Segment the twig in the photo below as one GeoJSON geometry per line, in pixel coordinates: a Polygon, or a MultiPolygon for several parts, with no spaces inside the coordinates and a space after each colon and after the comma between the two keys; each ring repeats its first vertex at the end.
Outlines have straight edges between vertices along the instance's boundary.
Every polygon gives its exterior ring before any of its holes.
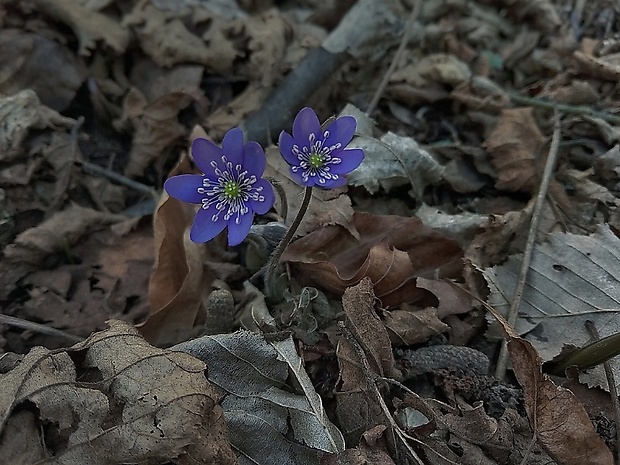
{"type": "MultiPolygon", "coordinates": [[[[510,327],[514,328],[517,320],[518,310],[520,306],[534,247],[542,210],[544,204],[552,174],[555,166],[561,137],[559,112],[556,110],[554,114],[554,129],[550,147],[540,185],[536,199],[533,212],[520,270],[519,277],[509,312],[506,319],[510,327]]],[[[507,343],[503,341],[496,368],[495,375],[498,379],[503,379],[506,371],[508,358],[507,343]]]]}
{"type": "Polygon", "coordinates": [[[154,198],[158,198],[157,192],[152,188],[146,185],[128,178],[114,171],[86,161],[74,161],[77,165],[81,166],[86,170],[99,175],[104,176],[120,184],[133,189],[139,192],[142,192],[150,195],[154,198]]]}
{"type": "MultiPolygon", "coordinates": [[[[620,445],[620,428],[617,426],[620,425],[620,400],[618,397],[618,392],[614,375],[610,361],[606,360],[603,364],[607,380],[612,406],[614,412],[616,428],[616,443],[620,445]]],[[[594,341],[600,340],[600,336],[594,322],[586,319],[585,326],[594,341]]],[[[620,463],[620,449],[618,449],[617,454],[616,463],[620,463]]]]}
{"type": "MultiPolygon", "coordinates": [[[[350,344],[361,363],[360,368],[367,382],[368,386],[379,403],[385,418],[391,428],[391,432],[396,436],[400,436],[401,443],[409,455],[411,459],[415,460],[418,465],[423,465],[423,463],[416,453],[407,442],[403,436],[405,435],[392,416],[377,386],[377,382],[384,379],[373,372],[363,349],[345,323],[341,321],[338,325],[342,332],[345,338],[350,344]]],[[[400,454],[394,437],[393,443],[395,456],[398,458],[400,454]]],[[[423,442],[410,436],[406,437],[421,445],[425,445],[423,442]]]]}
{"type": "Polygon", "coordinates": [[[581,105],[573,105],[560,103],[552,100],[524,96],[514,92],[507,92],[507,93],[511,100],[516,103],[541,108],[555,110],[564,113],[598,118],[614,124],[620,124],[620,117],[604,111],[595,110],[589,107],[581,105]]]}
{"type": "Polygon", "coordinates": [[[84,338],[70,334],[58,329],[49,327],[41,324],[6,315],[0,314],[0,323],[28,330],[47,335],[66,339],[72,343],[77,343],[83,341],[84,338]]]}
{"type": "Polygon", "coordinates": [[[413,8],[404,29],[401,41],[389,67],[383,78],[366,110],[366,114],[369,115],[374,111],[389,82],[389,80],[394,72],[407,45],[411,35],[414,25],[420,14],[422,2],[421,0],[416,0],[413,8]]]}

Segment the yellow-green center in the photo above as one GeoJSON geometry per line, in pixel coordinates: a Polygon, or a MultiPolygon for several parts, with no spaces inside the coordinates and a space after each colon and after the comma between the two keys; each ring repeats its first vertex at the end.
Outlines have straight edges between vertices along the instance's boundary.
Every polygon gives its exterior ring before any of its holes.
{"type": "Polygon", "coordinates": [[[241,191],[240,187],[238,183],[231,181],[229,181],[224,184],[224,195],[230,199],[233,199],[239,196],[241,191]]]}
{"type": "Polygon", "coordinates": [[[308,161],[312,169],[313,168],[318,168],[322,167],[324,163],[324,159],[322,155],[318,153],[312,153],[309,157],[308,161]]]}

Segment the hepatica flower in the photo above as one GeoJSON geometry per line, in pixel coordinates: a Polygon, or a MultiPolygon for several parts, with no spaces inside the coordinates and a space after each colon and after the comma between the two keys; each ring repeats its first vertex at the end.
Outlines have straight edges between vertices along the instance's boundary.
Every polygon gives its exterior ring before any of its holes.
{"type": "Polygon", "coordinates": [[[365,156],[363,150],[358,148],[346,149],[352,138],[356,128],[356,119],[351,116],[340,116],[323,130],[316,114],[311,108],[305,107],[297,115],[293,124],[292,136],[284,131],[280,134],[279,143],[280,152],[289,165],[292,177],[298,184],[308,187],[318,187],[327,189],[340,187],[346,184],[345,175],[359,166],[365,156]]]}
{"type": "Polygon", "coordinates": [[[233,246],[240,244],[246,237],[253,222],[254,214],[264,214],[273,206],[275,198],[271,184],[262,177],[267,161],[262,147],[256,142],[244,143],[242,129],[234,128],[227,132],[222,142],[222,149],[205,138],[198,138],[193,141],[191,151],[196,164],[204,174],[187,174],[170,177],[163,186],[170,196],[188,203],[201,204],[190,230],[190,239],[195,242],[205,242],[212,239],[228,226],[228,245],[233,246]]]}

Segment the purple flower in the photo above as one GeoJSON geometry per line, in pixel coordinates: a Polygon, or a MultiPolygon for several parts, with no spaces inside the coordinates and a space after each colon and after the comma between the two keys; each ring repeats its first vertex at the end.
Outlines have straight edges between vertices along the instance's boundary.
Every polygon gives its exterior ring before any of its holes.
{"type": "Polygon", "coordinates": [[[343,186],[347,182],[344,175],[358,167],[364,158],[364,150],[357,148],[349,149],[345,148],[351,141],[356,129],[356,119],[351,116],[340,116],[323,130],[316,114],[311,108],[305,107],[299,111],[294,121],[293,126],[292,136],[284,131],[280,134],[279,143],[280,152],[289,165],[292,177],[298,184],[308,187],[334,188],[343,186]]]}
{"type": "Polygon", "coordinates": [[[272,186],[269,182],[261,178],[266,164],[266,158],[262,147],[256,142],[244,143],[242,130],[234,127],[225,134],[221,148],[205,138],[198,138],[193,141],[191,150],[195,163],[205,173],[201,175],[191,174],[173,176],[165,182],[164,187],[170,196],[188,203],[201,204],[190,231],[190,239],[195,242],[207,242],[216,236],[228,225],[228,245],[233,246],[240,244],[246,237],[253,222],[254,213],[264,214],[273,206],[275,198],[272,186]]]}

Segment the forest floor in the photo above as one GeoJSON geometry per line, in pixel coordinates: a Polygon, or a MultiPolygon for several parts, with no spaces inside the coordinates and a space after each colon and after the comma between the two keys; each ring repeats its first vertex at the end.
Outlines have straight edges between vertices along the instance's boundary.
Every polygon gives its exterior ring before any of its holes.
{"type": "Polygon", "coordinates": [[[7,0],[0,5],[0,426],[0,458],[10,464],[235,464],[617,464],[620,411],[616,385],[619,379],[620,282],[620,10],[616,1],[546,0],[7,0]],[[225,133],[236,126],[266,149],[265,176],[279,189],[274,208],[258,216],[245,242],[230,248],[224,232],[205,244],[188,238],[197,208],[168,196],[161,186],[169,176],[198,172],[189,149],[194,138],[205,137],[220,145],[225,133]],[[335,116],[354,115],[358,128],[349,148],[363,148],[366,157],[341,189],[314,189],[309,207],[276,275],[274,292],[266,292],[262,269],[300,207],[303,193],[276,145],[281,130],[290,133],[296,113],[304,106],[314,108],[321,122],[335,116]]]}

